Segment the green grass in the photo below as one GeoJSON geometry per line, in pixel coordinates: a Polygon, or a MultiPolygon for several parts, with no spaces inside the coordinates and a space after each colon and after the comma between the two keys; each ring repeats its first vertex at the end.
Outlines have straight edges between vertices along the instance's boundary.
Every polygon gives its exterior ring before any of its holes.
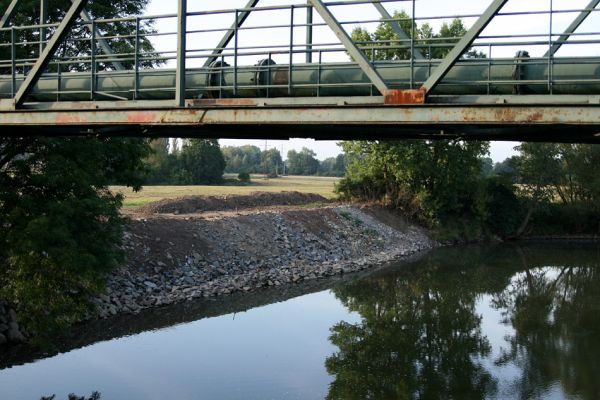
{"type": "Polygon", "coordinates": [[[197,195],[219,196],[222,195],[247,195],[253,192],[272,192],[295,191],[306,193],[313,193],[318,194],[326,198],[331,199],[335,197],[334,191],[334,185],[340,178],[288,176],[270,179],[265,179],[260,176],[252,176],[252,180],[250,184],[239,186],[226,185],[220,186],[145,186],[141,191],[136,193],[127,187],[119,186],[110,187],[112,191],[121,193],[125,196],[124,205],[125,208],[135,208],[143,206],[149,203],[165,199],[170,199],[184,196],[197,195]]]}

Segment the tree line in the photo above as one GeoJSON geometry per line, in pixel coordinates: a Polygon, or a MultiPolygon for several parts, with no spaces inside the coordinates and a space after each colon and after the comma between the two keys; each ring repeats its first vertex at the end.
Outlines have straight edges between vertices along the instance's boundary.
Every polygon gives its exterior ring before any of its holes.
{"type": "Polygon", "coordinates": [[[237,174],[241,177],[251,174],[262,174],[272,177],[283,175],[328,176],[340,177],[344,175],[346,166],[344,154],[318,161],[315,152],[305,147],[301,151],[289,150],[285,161],[277,148],[263,150],[254,145],[228,146],[221,148],[217,140],[192,139],[182,141],[182,145],[177,145],[177,141],[161,138],[151,142],[152,153],[146,160],[146,165],[148,169],[146,184],[178,185],[183,184],[197,185],[204,184],[220,184],[224,182],[223,173],[237,174]]]}

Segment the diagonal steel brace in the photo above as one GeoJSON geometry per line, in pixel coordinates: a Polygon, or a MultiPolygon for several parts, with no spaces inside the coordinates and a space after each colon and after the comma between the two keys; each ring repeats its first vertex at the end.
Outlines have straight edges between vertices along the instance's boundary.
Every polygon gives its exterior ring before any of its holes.
{"type": "Polygon", "coordinates": [[[15,108],[20,107],[37,82],[54,55],[56,51],[66,37],[81,12],[87,4],[89,0],[74,0],[71,6],[42,53],[27,76],[24,82],[20,87],[13,100],[13,104],[15,108]]]}
{"type": "Polygon", "coordinates": [[[15,12],[17,7],[21,1],[22,0],[12,0],[5,12],[0,21],[0,29],[6,28],[14,15],[15,12]]]}
{"type": "MultiPolygon", "coordinates": [[[[95,38],[105,54],[110,57],[115,56],[115,53],[110,45],[100,32],[96,31],[95,38]]],[[[82,20],[87,23],[92,23],[93,19],[89,13],[84,9],[80,14],[82,20]]],[[[120,71],[125,70],[125,68],[122,63],[117,60],[110,60],[115,69],[120,71]]]]}
{"type": "Polygon", "coordinates": [[[389,88],[381,76],[373,66],[365,55],[356,45],[352,39],[321,0],[309,0],[309,2],[320,15],[321,17],[342,43],[350,55],[357,63],[361,69],[379,91],[384,97],[389,92],[389,88]]]}
{"type": "Polygon", "coordinates": [[[544,55],[545,58],[554,56],[556,53],[562,46],[579,27],[583,23],[596,7],[600,4],[600,0],[592,0],[588,5],[578,16],[566,30],[544,55]]]}
{"type": "Polygon", "coordinates": [[[244,6],[245,11],[240,12],[238,15],[237,21],[229,28],[217,46],[215,51],[208,57],[204,64],[204,67],[207,67],[215,61],[216,61],[221,54],[225,48],[234,37],[237,30],[245,21],[249,16],[251,12],[248,10],[254,8],[258,4],[259,0],[249,0],[245,7],[244,6]]]}
{"type": "Polygon", "coordinates": [[[443,79],[460,58],[468,49],[479,35],[488,25],[509,0],[494,0],[490,6],[486,10],[471,28],[454,47],[441,63],[438,67],[421,87],[426,93],[430,93],[443,79]]]}

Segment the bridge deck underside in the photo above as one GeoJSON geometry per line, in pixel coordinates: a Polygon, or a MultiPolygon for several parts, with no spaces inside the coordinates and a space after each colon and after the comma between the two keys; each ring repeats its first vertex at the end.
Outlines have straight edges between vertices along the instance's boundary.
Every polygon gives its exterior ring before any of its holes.
{"type": "Polygon", "coordinates": [[[577,103],[576,97],[569,98],[573,104],[555,105],[499,104],[468,104],[383,105],[374,97],[366,99],[337,98],[318,104],[302,104],[302,99],[240,99],[218,100],[187,100],[185,108],[173,107],[171,103],[143,102],[109,103],[72,103],[40,104],[14,111],[0,112],[0,124],[3,134],[12,135],[34,134],[77,135],[91,133],[123,135],[198,137],[245,138],[280,138],[301,137],[323,139],[441,138],[489,139],[500,140],[550,140],[554,141],[600,143],[600,107],[586,98],[587,103],[577,103]]]}

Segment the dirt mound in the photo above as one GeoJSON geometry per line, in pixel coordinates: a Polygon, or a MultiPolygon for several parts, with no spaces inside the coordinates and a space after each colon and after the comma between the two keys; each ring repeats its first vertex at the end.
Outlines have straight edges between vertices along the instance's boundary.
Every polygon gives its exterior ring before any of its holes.
{"type": "Polygon", "coordinates": [[[243,209],[248,209],[273,206],[296,206],[319,202],[327,202],[327,199],[320,195],[293,191],[289,192],[272,193],[266,192],[255,192],[248,195],[212,196],[188,196],[171,199],[166,199],[146,205],[138,210],[143,213],[154,214],[188,214],[215,211],[231,211],[243,209]]]}

